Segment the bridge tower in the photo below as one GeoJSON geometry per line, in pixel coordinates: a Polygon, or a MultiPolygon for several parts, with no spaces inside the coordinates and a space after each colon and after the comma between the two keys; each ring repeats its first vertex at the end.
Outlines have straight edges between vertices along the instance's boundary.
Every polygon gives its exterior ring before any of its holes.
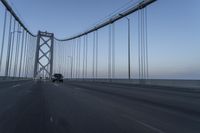
{"type": "Polygon", "coordinates": [[[51,78],[53,67],[53,53],[54,39],[54,35],[53,33],[43,32],[39,31],[38,33],[37,40],[36,56],[35,61],[34,74],[34,78],[40,78],[38,77],[47,78],[51,78]]]}

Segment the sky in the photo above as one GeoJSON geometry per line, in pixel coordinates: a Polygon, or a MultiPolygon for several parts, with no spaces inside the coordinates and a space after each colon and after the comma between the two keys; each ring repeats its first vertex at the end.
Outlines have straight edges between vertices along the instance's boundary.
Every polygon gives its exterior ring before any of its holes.
{"type": "MultiPolygon", "coordinates": [[[[200,55],[200,7],[200,1],[198,0],[159,0],[148,7],[148,36],[149,58],[149,72],[151,78],[188,79],[200,79],[200,61],[199,63],[200,55]]],[[[38,30],[51,32],[55,34],[56,37],[61,39],[69,37],[84,31],[89,27],[93,25],[100,20],[122,6],[131,1],[135,2],[137,0],[8,0],[17,13],[30,30],[35,34],[37,34],[38,30]]],[[[127,39],[126,20],[124,19],[116,23],[116,54],[116,69],[119,77],[127,77],[127,53],[127,39]]],[[[132,76],[138,76],[137,37],[137,14],[133,14],[128,16],[131,20],[131,42],[132,54],[131,52],[132,60],[131,64],[132,70],[132,76]]],[[[104,65],[104,58],[103,55],[100,59],[100,71],[104,71],[107,65],[104,65]]],[[[104,52],[103,47],[106,47],[105,40],[106,37],[102,37],[100,52],[104,52]]],[[[101,34],[105,36],[106,34],[106,28],[101,34]]]]}
{"type": "Polygon", "coordinates": [[[14,5],[21,16],[21,17],[33,33],[37,33],[38,29],[39,29],[43,31],[53,32],[56,36],[58,38],[63,38],[68,37],[81,32],[85,30],[89,27],[97,22],[106,16],[122,6],[128,2],[130,2],[130,0],[8,0],[14,5]]]}

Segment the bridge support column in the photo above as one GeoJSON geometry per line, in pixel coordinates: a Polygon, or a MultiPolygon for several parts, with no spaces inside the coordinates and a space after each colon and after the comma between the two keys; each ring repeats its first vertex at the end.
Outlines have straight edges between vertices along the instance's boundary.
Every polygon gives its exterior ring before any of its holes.
{"type": "Polygon", "coordinates": [[[40,31],[38,32],[37,41],[36,56],[35,61],[34,74],[34,78],[41,78],[39,77],[46,78],[51,78],[53,69],[53,54],[54,38],[54,34],[52,33],[42,32],[40,31]]]}

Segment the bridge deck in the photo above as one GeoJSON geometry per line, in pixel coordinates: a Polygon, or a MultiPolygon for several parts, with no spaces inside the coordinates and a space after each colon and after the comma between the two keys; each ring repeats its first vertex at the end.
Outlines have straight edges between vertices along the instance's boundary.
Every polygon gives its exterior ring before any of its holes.
{"type": "Polygon", "coordinates": [[[166,132],[167,133],[187,133],[191,132],[196,133],[200,131],[200,99],[199,92],[190,89],[182,91],[180,89],[164,87],[163,88],[155,87],[146,87],[109,83],[92,83],[88,84],[87,82],[66,82],[62,84],[59,84],[47,82],[23,81],[0,82],[0,132],[3,133],[125,133],[143,133],[147,132],[158,133],[166,132]]]}

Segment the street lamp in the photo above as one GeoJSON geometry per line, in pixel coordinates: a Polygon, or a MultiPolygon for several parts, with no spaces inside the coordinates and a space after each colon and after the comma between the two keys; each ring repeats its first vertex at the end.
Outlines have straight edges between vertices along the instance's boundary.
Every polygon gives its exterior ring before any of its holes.
{"type": "Polygon", "coordinates": [[[70,58],[71,66],[71,80],[72,78],[72,69],[73,65],[72,67],[73,61],[73,60],[72,56],[68,56],[69,60],[70,58]]]}
{"type": "Polygon", "coordinates": [[[127,19],[128,25],[128,77],[130,81],[131,77],[131,73],[130,70],[131,72],[130,67],[130,42],[131,44],[130,35],[130,19],[122,14],[119,14],[119,16],[121,16],[127,19]]]}

